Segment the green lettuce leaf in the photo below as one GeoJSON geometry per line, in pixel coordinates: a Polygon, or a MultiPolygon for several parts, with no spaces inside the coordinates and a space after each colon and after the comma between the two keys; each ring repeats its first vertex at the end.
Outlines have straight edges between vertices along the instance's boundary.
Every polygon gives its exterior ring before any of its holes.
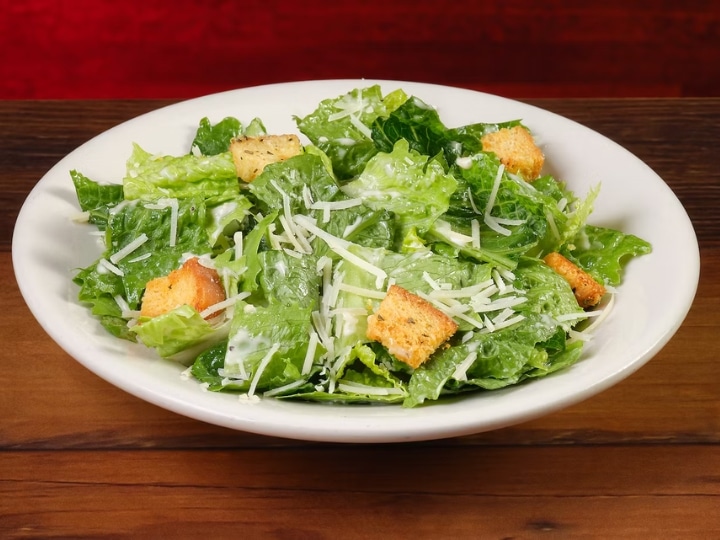
{"type": "Polygon", "coordinates": [[[227,339],[229,327],[229,322],[217,328],[207,322],[196,310],[186,304],[156,317],[141,317],[131,329],[145,345],[156,350],[159,356],[176,360],[188,364],[194,361],[199,353],[227,339]]]}
{"type": "Polygon", "coordinates": [[[237,118],[231,117],[226,117],[216,124],[213,125],[207,117],[201,119],[191,146],[191,153],[195,155],[201,154],[208,156],[215,155],[228,152],[231,140],[242,133],[242,124],[237,118]]]}
{"type": "Polygon", "coordinates": [[[500,172],[500,162],[495,154],[482,152],[468,157],[469,161],[462,167],[456,165],[451,169],[458,179],[460,186],[453,196],[447,215],[443,216],[443,223],[449,224],[451,230],[467,237],[471,236],[471,220],[478,220],[480,249],[467,243],[462,245],[453,244],[451,237],[436,225],[432,231],[432,239],[455,245],[465,256],[511,268],[520,256],[528,255],[535,256],[557,250],[582,229],[593,208],[593,204],[598,194],[598,187],[591,189],[585,199],[579,199],[551,176],[544,176],[531,183],[505,171],[500,176],[500,181],[495,190],[496,180],[500,172]],[[490,220],[496,220],[497,226],[491,226],[490,220]]]}
{"type": "Polygon", "coordinates": [[[390,252],[384,257],[381,263],[383,269],[387,271],[389,277],[399,286],[413,293],[430,293],[433,289],[428,279],[448,286],[453,289],[468,287],[487,280],[491,277],[492,266],[454,258],[447,257],[430,252],[418,252],[406,255],[390,252]]]}
{"type": "Polygon", "coordinates": [[[240,231],[244,226],[253,206],[252,202],[246,197],[242,195],[237,195],[236,197],[209,208],[209,213],[208,234],[210,243],[219,250],[228,250],[233,244],[232,238],[235,232],[240,231]]]}
{"type": "Polygon", "coordinates": [[[560,250],[563,255],[589,273],[602,284],[619,285],[622,280],[624,266],[631,258],[650,253],[652,248],[648,242],[636,236],[608,228],[586,225],[573,239],[560,250]]]}
{"type": "Polygon", "coordinates": [[[448,141],[446,136],[447,129],[440,119],[438,111],[413,95],[387,117],[381,117],[376,119],[373,124],[372,133],[376,146],[383,152],[389,153],[399,141],[405,140],[411,149],[418,153],[428,156],[433,156],[443,151],[448,141]]]}
{"type": "Polygon", "coordinates": [[[515,272],[514,288],[524,291],[527,300],[513,308],[526,318],[509,327],[490,333],[483,331],[473,331],[472,337],[462,343],[454,343],[452,347],[437,351],[428,361],[413,372],[408,385],[409,394],[402,405],[409,407],[420,405],[426,400],[436,400],[442,395],[454,394],[476,388],[491,390],[514,384],[531,377],[538,377],[574,363],[579,359],[583,342],[577,342],[568,347],[566,343],[566,333],[569,328],[568,323],[561,323],[556,319],[562,315],[575,314],[582,320],[583,311],[578,305],[570,286],[554,271],[537,259],[522,258],[515,272]],[[475,355],[474,361],[459,376],[456,371],[471,355],[475,355]]]}
{"type": "MultiPolygon", "coordinates": [[[[282,386],[303,379],[302,370],[308,348],[311,327],[310,316],[312,308],[295,305],[283,305],[279,303],[273,303],[265,307],[253,307],[246,309],[241,306],[234,310],[224,365],[224,376],[232,379],[231,389],[253,390],[262,391],[282,386]]],[[[322,353],[322,348],[318,346],[315,359],[322,353]]]]}
{"type": "Polygon", "coordinates": [[[88,213],[88,221],[97,226],[99,230],[104,230],[106,226],[108,217],[109,209],[122,201],[124,197],[122,184],[101,184],[90,179],[76,170],[71,170],[70,173],[81,210],[88,213]]]}
{"type": "Polygon", "coordinates": [[[415,229],[421,234],[429,229],[437,218],[448,210],[450,198],[457,186],[454,177],[446,173],[443,167],[437,160],[431,159],[409,148],[408,142],[403,139],[397,142],[390,153],[380,153],[373,157],[357,179],[346,184],[343,188],[343,192],[350,197],[362,198],[365,205],[375,210],[384,209],[394,213],[403,232],[415,229]]]}
{"type": "Polygon", "coordinates": [[[314,153],[305,153],[280,162],[270,164],[265,167],[263,171],[249,186],[249,190],[257,200],[259,206],[264,213],[284,208],[284,195],[287,195],[292,213],[307,213],[303,191],[308,188],[313,201],[332,201],[339,192],[339,188],[334,179],[328,171],[321,157],[314,153]]]}
{"type": "Polygon", "coordinates": [[[518,120],[502,123],[477,123],[450,129],[441,121],[438,110],[413,95],[387,116],[377,118],[372,124],[372,137],[379,151],[390,152],[398,140],[407,140],[411,149],[425,155],[433,156],[443,153],[447,162],[453,165],[458,157],[474,154],[482,150],[481,137],[487,133],[506,127],[510,127],[521,124],[518,120]]]}
{"type": "MultiPolygon", "coordinates": [[[[339,290],[337,297],[336,307],[345,310],[358,310],[364,314],[340,311],[336,316],[334,324],[338,335],[336,339],[336,353],[343,354],[359,343],[367,342],[367,311],[370,303],[368,297],[345,290],[339,290]]],[[[333,283],[341,282],[347,286],[370,290],[377,290],[378,281],[376,276],[370,273],[365,269],[347,260],[343,259],[336,263],[333,270],[333,283]]],[[[364,248],[353,244],[348,247],[349,252],[374,266],[382,269],[382,262],[387,250],[364,248]]]]}
{"type": "Polygon", "coordinates": [[[147,282],[160,276],[164,276],[179,267],[184,256],[189,253],[199,256],[212,253],[207,231],[208,227],[208,217],[204,200],[195,198],[178,200],[178,218],[174,222],[171,205],[145,204],[139,201],[121,205],[111,215],[106,233],[107,259],[144,234],[148,240],[129,255],[117,262],[117,266],[123,273],[124,296],[132,310],[138,308],[147,282]],[[175,223],[175,243],[171,245],[173,223],[175,223]]]}
{"type": "Polygon", "coordinates": [[[282,397],[322,402],[365,403],[380,403],[389,404],[402,402],[406,395],[405,385],[402,380],[397,377],[384,365],[376,361],[376,355],[372,348],[366,345],[358,344],[349,351],[339,374],[337,390],[332,393],[324,390],[300,388],[282,397]]]}
{"type": "Polygon", "coordinates": [[[131,341],[136,341],[136,336],[128,329],[127,321],[122,315],[122,311],[115,297],[124,297],[125,293],[122,277],[111,272],[99,270],[96,263],[78,271],[72,281],[79,286],[78,299],[81,303],[88,305],[93,316],[97,318],[103,327],[113,336],[131,341]]]}
{"type": "Polygon", "coordinates": [[[225,378],[219,374],[223,369],[227,345],[227,339],[201,352],[191,366],[191,373],[197,380],[206,385],[209,390],[216,391],[221,391],[227,389],[223,382],[225,378]]]}
{"type": "Polygon", "coordinates": [[[191,146],[191,154],[211,156],[228,152],[232,139],[242,135],[253,137],[266,134],[266,129],[260,118],[254,118],[244,129],[242,124],[237,118],[231,117],[227,117],[215,124],[212,124],[209,119],[206,117],[201,119],[191,146]]]}
{"type": "MultiPolygon", "coordinates": [[[[225,341],[208,349],[199,355],[191,367],[192,375],[199,381],[207,386],[208,390],[218,392],[229,392],[248,391],[251,383],[250,379],[240,379],[225,376],[224,366],[226,353],[228,343],[225,341]]],[[[282,372],[278,379],[283,380],[294,379],[287,390],[282,390],[282,385],[273,389],[275,397],[281,398],[287,395],[293,397],[297,394],[314,391],[314,386],[312,382],[304,382],[302,378],[298,379],[299,374],[293,363],[274,362],[265,369],[269,376],[273,371],[282,372]]]]}
{"type": "Polygon", "coordinates": [[[106,250],[96,262],[78,271],[73,280],[79,287],[78,298],[81,302],[89,305],[93,314],[99,318],[102,325],[114,336],[135,341],[136,335],[129,330],[118,301],[126,303],[130,310],[138,310],[146,284],[152,279],[166,275],[180,266],[183,256],[189,252],[198,255],[209,254],[211,250],[206,231],[206,216],[203,201],[188,199],[179,202],[175,246],[170,246],[172,211],[171,207],[150,208],[139,202],[124,203],[112,209],[106,231],[106,250]],[[105,263],[112,261],[111,257],[143,235],[148,239],[131,253],[115,263],[121,275],[109,270],[105,263]]]}
{"type": "Polygon", "coordinates": [[[244,130],[243,135],[250,137],[256,137],[267,134],[267,130],[264,124],[261,119],[256,117],[251,120],[251,121],[244,130]]]}
{"type": "Polygon", "coordinates": [[[299,259],[277,250],[268,250],[258,254],[259,262],[262,269],[260,276],[259,283],[267,302],[285,305],[296,304],[303,308],[309,307],[315,309],[318,303],[321,279],[316,267],[317,261],[315,256],[309,255],[299,259]]]}
{"type": "Polygon", "coordinates": [[[278,210],[264,217],[258,222],[254,226],[245,239],[240,263],[244,265],[246,269],[242,277],[241,289],[245,292],[253,292],[257,290],[258,286],[258,282],[257,278],[263,267],[259,255],[263,251],[267,248],[266,236],[270,227],[278,216],[278,210]]]}
{"type": "Polygon", "coordinates": [[[127,170],[123,182],[124,195],[126,199],[155,200],[161,198],[182,198],[202,196],[211,205],[236,197],[239,191],[236,168],[230,153],[226,152],[209,156],[184,155],[179,157],[169,156],[155,156],[144,150],[138,144],[133,144],[133,151],[127,162],[127,170]]]}
{"type": "Polygon", "coordinates": [[[387,115],[403,103],[408,98],[402,90],[396,90],[383,97],[381,89],[377,84],[371,87],[355,89],[344,95],[321,101],[316,110],[304,117],[294,117],[299,130],[328,155],[332,163],[334,172],[341,181],[358,175],[363,169],[368,160],[378,151],[372,139],[370,127],[376,118],[387,115]]]}
{"type": "MultiPolygon", "coordinates": [[[[320,224],[325,231],[332,235],[361,246],[371,248],[383,248],[390,249],[395,245],[396,237],[399,233],[394,214],[384,209],[374,210],[364,204],[359,206],[331,211],[329,222],[320,224]]],[[[322,248],[318,251],[316,246],[316,254],[321,255],[326,252],[322,248]]]]}

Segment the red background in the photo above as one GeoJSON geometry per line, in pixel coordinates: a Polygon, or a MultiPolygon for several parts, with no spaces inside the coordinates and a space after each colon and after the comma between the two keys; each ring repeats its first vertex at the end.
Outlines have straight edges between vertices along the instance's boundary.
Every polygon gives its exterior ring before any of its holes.
{"type": "Polygon", "coordinates": [[[312,0],[302,2],[201,0],[135,0],[106,2],[89,0],[19,0],[2,8],[0,19],[0,98],[185,98],[250,85],[322,78],[387,78],[467,86],[512,97],[619,96],[716,96],[720,94],[720,2],[692,0],[682,2],[661,0],[507,1],[372,0],[324,2],[312,0]]]}

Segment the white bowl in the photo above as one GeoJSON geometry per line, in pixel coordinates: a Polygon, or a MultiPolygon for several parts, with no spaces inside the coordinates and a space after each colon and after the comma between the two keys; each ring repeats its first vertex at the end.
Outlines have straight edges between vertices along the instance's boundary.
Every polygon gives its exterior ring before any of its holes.
{"type": "Polygon", "coordinates": [[[661,178],[635,156],[607,138],[575,122],[539,108],[500,97],[458,88],[399,81],[334,80],[268,85],[215,94],[175,104],[132,119],[90,140],[61,160],[34,187],[21,210],[15,227],[12,250],[16,278],[27,304],[46,332],[77,361],[110,383],[142,399],[188,417],[239,430],[296,439],[342,442],[394,442],[436,439],[491,430],[526,421],[584,400],[624,379],[647,362],[668,342],[684,320],[695,294],[699,275],[699,252],[694,230],[682,205],[661,178]],[[580,196],[600,182],[602,187],[589,223],[616,228],[650,241],[654,252],[630,261],[613,310],[585,349],[581,361],[565,370],[525,384],[494,391],[476,393],[422,407],[335,405],[283,401],[267,398],[257,402],[239,400],[237,395],[203,391],[198,381],[180,377],[184,367],[158,358],[151,349],[111,337],[77,300],[77,288],[71,281],[77,268],[88,266],[103,250],[88,228],[71,221],[79,211],[69,171],[75,168],[96,181],[120,182],[134,141],[152,153],[176,154],[187,153],[199,120],[206,115],[213,122],[232,115],[245,122],[260,116],[270,133],[298,132],[292,117],[309,115],[321,100],[372,84],[380,84],[384,93],[400,88],[437,108],[445,124],[451,127],[477,122],[520,119],[531,128],[546,157],[548,170],[580,196]]]}

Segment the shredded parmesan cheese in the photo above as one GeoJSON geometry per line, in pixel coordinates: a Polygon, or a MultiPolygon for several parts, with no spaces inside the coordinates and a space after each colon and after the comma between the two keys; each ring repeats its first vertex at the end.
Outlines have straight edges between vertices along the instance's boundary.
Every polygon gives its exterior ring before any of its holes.
{"type": "Polygon", "coordinates": [[[146,242],[148,241],[148,236],[144,233],[143,233],[135,239],[129,243],[123,248],[117,251],[117,252],[110,256],[110,262],[116,264],[136,250],[146,242]]]}
{"type": "Polygon", "coordinates": [[[235,260],[239,260],[242,256],[244,245],[243,246],[244,239],[242,231],[238,231],[234,233],[233,238],[235,245],[235,260]]]}
{"type": "Polygon", "coordinates": [[[97,265],[97,269],[99,273],[105,273],[107,270],[114,274],[121,277],[124,276],[124,272],[119,268],[105,259],[104,258],[99,260],[97,265]]]}
{"type": "Polygon", "coordinates": [[[481,245],[479,220],[475,219],[471,219],[471,227],[472,247],[476,249],[480,249],[481,245]]]}
{"type": "Polygon", "coordinates": [[[381,300],[385,298],[387,292],[368,289],[355,286],[344,283],[340,283],[337,288],[342,291],[348,292],[360,296],[373,299],[377,299],[381,300]]]}
{"type": "Polygon", "coordinates": [[[458,381],[467,381],[467,370],[470,368],[477,358],[477,352],[471,352],[456,368],[453,373],[452,378],[458,381]]]}
{"type": "Polygon", "coordinates": [[[250,296],[251,292],[243,292],[236,295],[225,300],[209,306],[200,312],[201,317],[206,318],[215,313],[222,310],[232,306],[239,301],[244,299],[250,296]]]}
{"type": "Polygon", "coordinates": [[[252,379],[248,392],[248,396],[252,396],[255,394],[255,390],[260,379],[260,378],[272,359],[274,355],[279,349],[280,345],[276,342],[268,351],[265,356],[261,360],[252,379]]]}
{"type": "Polygon", "coordinates": [[[321,239],[326,242],[330,249],[347,261],[364,270],[376,276],[376,287],[381,288],[387,277],[387,273],[380,268],[366,261],[348,250],[350,243],[345,240],[332,235],[326,232],[315,225],[309,217],[297,214],[294,218],[296,223],[300,226],[311,232],[321,239]]]}
{"type": "Polygon", "coordinates": [[[403,393],[401,389],[392,387],[378,387],[366,385],[341,379],[338,383],[337,388],[340,390],[351,393],[370,395],[379,395],[383,396],[390,395],[402,395],[403,393]]]}
{"type": "Polygon", "coordinates": [[[134,263],[139,262],[143,260],[145,260],[151,257],[152,253],[148,252],[145,253],[134,258],[128,260],[127,262],[130,263],[134,263]]]}
{"type": "Polygon", "coordinates": [[[311,370],[318,344],[319,340],[318,334],[314,331],[310,332],[310,337],[301,373],[303,375],[307,375],[311,370]]]}
{"type": "Polygon", "coordinates": [[[292,390],[301,386],[308,381],[304,379],[297,380],[282,386],[274,388],[263,393],[263,397],[270,397],[278,395],[290,390],[292,390]]]}

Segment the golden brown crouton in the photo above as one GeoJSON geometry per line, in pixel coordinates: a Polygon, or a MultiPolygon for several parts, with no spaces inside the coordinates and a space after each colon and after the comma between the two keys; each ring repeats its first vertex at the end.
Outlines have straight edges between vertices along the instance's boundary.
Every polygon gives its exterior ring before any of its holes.
{"type": "Polygon", "coordinates": [[[484,151],[495,153],[509,172],[520,175],[527,181],[533,181],[539,176],[544,163],[544,157],[540,148],[536,145],[532,136],[529,131],[521,126],[515,126],[511,128],[504,128],[484,135],[481,140],[484,151]]]}
{"type": "Polygon", "coordinates": [[[418,296],[396,285],[392,285],[375,313],[368,318],[367,337],[383,344],[393,356],[415,368],[425,362],[436,349],[450,338],[457,331],[458,325],[449,317],[418,296]]]}
{"type": "Polygon", "coordinates": [[[196,257],[186,260],[182,267],[163,277],[157,278],[148,282],[142,299],[141,310],[141,316],[154,317],[186,304],[201,312],[208,307],[225,300],[225,293],[220,281],[218,274],[215,270],[201,265],[196,257]]]}
{"type": "Polygon", "coordinates": [[[282,161],[301,153],[302,147],[299,138],[295,135],[266,135],[255,137],[241,137],[231,140],[230,149],[236,168],[238,177],[246,182],[251,182],[261,173],[265,166],[271,163],[282,161]]]}
{"type": "Polygon", "coordinates": [[[543,258],[546,263],[569,283],[574,293],[579,305],[583,308],[591,307],[597,304],[604,295],[606,291],[605,287],[594,279],[586,272],[559,253],[553,252],[543,258]]]}

